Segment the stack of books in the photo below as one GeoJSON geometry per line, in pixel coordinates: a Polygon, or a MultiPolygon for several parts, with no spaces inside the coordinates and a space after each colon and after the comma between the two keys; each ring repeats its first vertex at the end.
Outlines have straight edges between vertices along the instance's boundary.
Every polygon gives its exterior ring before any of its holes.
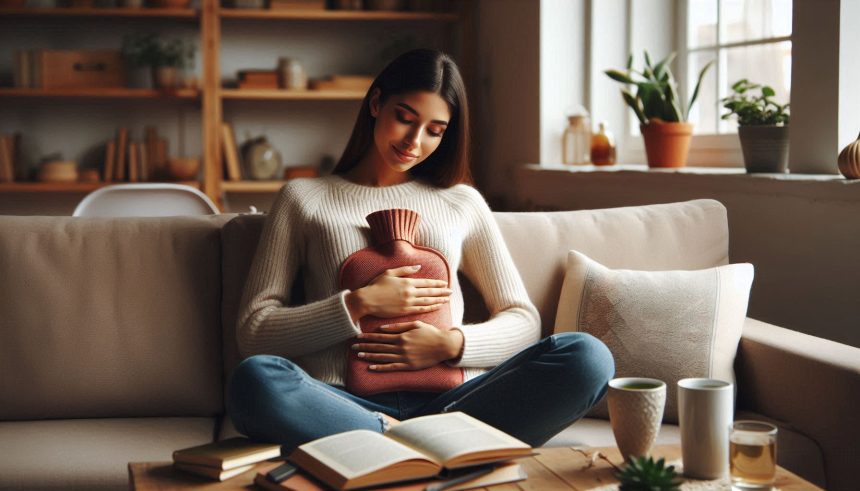
{"type": "Polygon", "coordinates": [[[197,446],[175,451],[173,455],[174,467],[180,470],[216,480],[221,481],[234,477],[252,469],[257,463],[281,456],[281,446],[277,444],[263,443],[256,443],[244,438],[237,437],[213,443],[197,446]]]}

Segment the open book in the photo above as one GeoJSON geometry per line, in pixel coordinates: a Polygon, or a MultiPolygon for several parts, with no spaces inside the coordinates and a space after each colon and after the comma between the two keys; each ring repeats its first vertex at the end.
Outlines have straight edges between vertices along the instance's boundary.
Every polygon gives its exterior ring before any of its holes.
{"type": "Polygon", "coordinates": [[[289,460],[329,486],[345,490],[407,480],[435,477],[444,469],[454,469],[533,455],[532,448],[527,444],[464,413],[455,412],[414,418],[397,424],[383,435],[369,430],[356,430],[325,437],[300,446],[290,455],[289,460]]]}

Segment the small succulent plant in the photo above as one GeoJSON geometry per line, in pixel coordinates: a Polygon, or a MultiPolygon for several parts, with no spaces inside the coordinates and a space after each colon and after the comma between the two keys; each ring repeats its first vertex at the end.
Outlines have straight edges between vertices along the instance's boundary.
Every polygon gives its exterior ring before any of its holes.
{"type": "Polygon", "coordinates": [[[616,475],[620,482],[620,491],[668,491],[679,490],[682,481],[676,472],[674,466],[665,466],[665,459],[661,458],[655,462],[652,457],[634,457],[619,470],[616,475]]]}

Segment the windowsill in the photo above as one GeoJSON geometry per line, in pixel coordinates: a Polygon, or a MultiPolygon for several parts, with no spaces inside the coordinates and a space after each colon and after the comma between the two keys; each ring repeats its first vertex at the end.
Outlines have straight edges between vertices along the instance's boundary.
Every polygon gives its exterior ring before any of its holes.
{"type": "Polygon", "coordinates": [[[587,209],[680,201],[702,198],[724,200],[742,196],[754,200],[788,200],[797,199],[823,202],[860,203],[860,180],[848,180],[840,175],[818,174],[748,174],[741,168],[687,167],[681,168],[650,169],[646,165],[582,166],[568,166],[557,164],[526,164],[517,169],[515,195],[508,198],[520,209],[530,209],[536,206],[545,209],[587,209]]]}
{"type": "Polygon", "coordinates": [[[700,167],[690,166],[678,168],[650,168],[644,164],[619,164],[608,166],[585,165],[573,166],[558,164],[526,164],[522,167],[528,171],[568,174],[590,173],[595,174],[625,173],[630,172],[658,175],[663,174],[677,174],[727,176],[749,179],[763,179],[789,181],[812,181],[816,182],[829,181],[837,181],[845,185],[860,184],[860,180],[849,180],[838,174],[797,174],[785,173],[747,174],[744,168],[730,167],[700,167]]]}

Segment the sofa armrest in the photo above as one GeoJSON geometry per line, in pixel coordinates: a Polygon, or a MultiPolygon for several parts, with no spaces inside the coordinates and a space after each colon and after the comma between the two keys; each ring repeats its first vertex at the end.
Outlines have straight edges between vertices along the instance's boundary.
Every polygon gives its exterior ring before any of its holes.
{"type": "Polygon", "coordinates": [[[815,440],[823,453],[828,489],[847,489],[856,483],[853,472],[860,456],[860,349],[776,326],[752,319],[746,319],[735,365],[738,386],[738,409],[755,412],[781,422],[786,426],[815,440]]]}

